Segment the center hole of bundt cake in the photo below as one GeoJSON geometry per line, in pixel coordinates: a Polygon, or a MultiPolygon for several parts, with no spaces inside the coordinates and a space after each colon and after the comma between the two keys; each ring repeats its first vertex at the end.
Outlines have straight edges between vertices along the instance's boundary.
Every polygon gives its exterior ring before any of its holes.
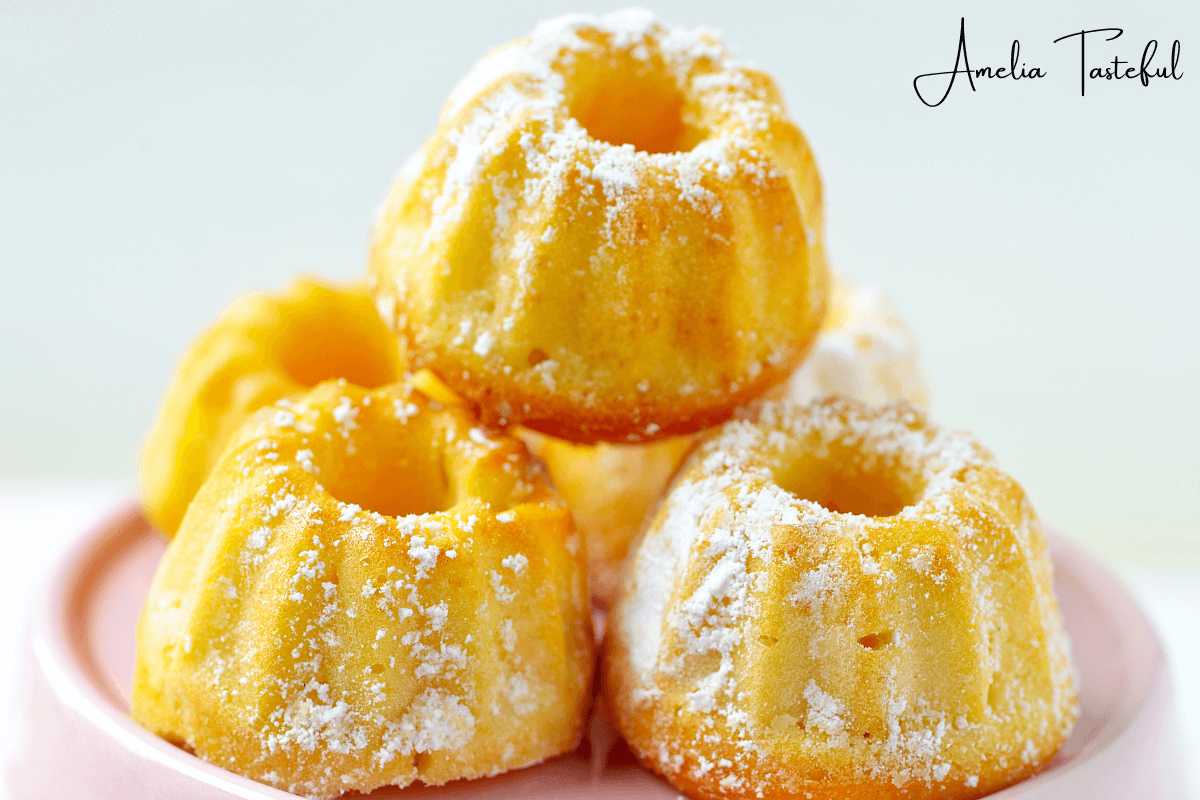
{"type": "Polygon", "coordinates": [[[407,419],[407,426],[392,419],[378,419],[390,415],[389,409],[380,409],[375,405],[360,408],[359,429],[352,432],[352,438],[344,440],[335,434],[323,458],[318,457],[319,479],[325,490],[337,500],[359,506],[364,510],[394,517],[434,513],[448,509],[454,505],[454,492],[444,464],[442,448],[431,442],[445,433],[432,428],[421,415],[407,419]],[[359,435],[370,426],[371,435],[359,435]],[[376,420],[364,419],[377,414],[376,420]]]}
{"type": "Polygon", "coordinates": [[[278,330],[274,346],[280,368],[297,383],[306,387],[312,387],[325,380],[341,378],[364,388],[377,388],[399,379],[398,349],[395,340],[377,317],[358,314],[344,309],[321,309],[299,314],[278,330]]]}
{"type": "Polygon", "coordinates": [[[826,459],[800,457],[775,465],[773,471],[776,482],[781,488],[799,498],[813,502],[833,512],[874,517],[893,516],[915,501],[916,492],[902,481],[901,477],[883,469],[863,469],[852,461],[844,463],[826,459]]]}
{"type": "Polygon", "coordinates": [[[571,114],[587,131],[591,137],[616,146],[631,145],[637,150],[649,153],[668,153],[690,150],[704,138],[704,133],[685,123],[683,112],[684,97],[672,78],[660,67],[628,57],[608,66],[585,61],[577,66],[572,81],[575,90],[569,104],[571,114]]]}

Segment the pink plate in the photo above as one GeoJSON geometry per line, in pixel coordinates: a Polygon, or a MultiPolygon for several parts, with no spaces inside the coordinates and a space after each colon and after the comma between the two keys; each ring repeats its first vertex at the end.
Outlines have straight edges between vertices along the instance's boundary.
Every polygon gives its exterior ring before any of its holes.
{"type": "MultiPolygon", "coordinates": [[[[165,543],[150,528],[132,503],[114,513],[67,552],[44,595],[37,601],[26,642],[24,684],[20,691],[15,744],[5,773],[13,799],[64,798],[211,800],[234,798],[264,800],[294,797],[205,763],[142,729],[127,716],[137,616],[165,543]]],[[[1082,682],[1082,718],[1062,751],[1043,774],[992,796],[1004,800],[1089,797],[1183,800],[1185,793],[1170,679],[1161,647],[1151,626],[1122,586],[1074,545],[1057,536],[1052,539],[1058,596],[1082,682]]],[[[678,792],[639,767],[607,726],[597,720],[590,739],[574,753],[531,768],[480,781],[458,782],[437,788],[381,789],[371,798],[472,797],[677,798],[678,792]]]]}

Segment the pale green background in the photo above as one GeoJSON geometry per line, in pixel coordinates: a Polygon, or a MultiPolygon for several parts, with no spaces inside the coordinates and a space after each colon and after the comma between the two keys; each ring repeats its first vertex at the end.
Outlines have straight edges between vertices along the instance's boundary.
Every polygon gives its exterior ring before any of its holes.
{"type": "MultiPolygon", "coordinates": [[[[656,8],[667,21],[719,27],[739,52],[776,72],[794,115],[811,138],[826,180],[830,252],[840,270],[885,287],[920,335],[939,420],[975,431],[1029,491],[1042,515],[1108,558],[1197,564],[1200,430],[1200,268],[1200,29],[1195,4],[994,4],[966,9],[973,67],[1004,64],[1012,38],[1021,37],[1024,60],[1050,71],[1044,82],[985,81],[973,95],[964,84],[936,111],[919,105],[910,86],[914,74],[951,68],[961,7],[660,3],[656,8]],[[1089,52],[1135,58],[1147,38],[1182,39],[1184,80],[1150,87],[1093,84],[1086,99],[1077,94],[1078,48],[1050,41],[1074,29],[1125,26],[1125,37],[1089,52]]],[[[299,270],[348,277],[362,269],[370,220],[397,167],[430,131],[443,96],[481,53],[569,6],[553,3],[290,6],[2,3],[0,14],[0,481],[132,478],[136,454],[174,360],[192,336],[233,296],[250,287],[274,287],[299,270]]]]}

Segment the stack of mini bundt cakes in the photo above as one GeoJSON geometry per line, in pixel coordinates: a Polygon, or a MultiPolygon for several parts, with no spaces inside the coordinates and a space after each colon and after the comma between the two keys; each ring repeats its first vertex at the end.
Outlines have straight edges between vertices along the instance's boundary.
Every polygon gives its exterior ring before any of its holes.
{"type": "Polygon", "coordinates": [[[596,641],[604,630],[599,705],[639,759],[681,790],[706,798],[974,797],[1036,773],[1064,742],[1078,714],[1074,675],[1051,584],[1052,569],[1040,525],[1022,490],[971,437],[932,424],[914,335],[881,295],[828,270],[820,181],[812,154],[770,75],[734,59],[713,32],[668,28],[642,10],[559,17],[487,55],[450,94],[433,135],[405,164],[383,204],[371,240],[365,282],[340,286],[300,277],[279,294],[250,294],[236,300],[183,356],[143,451],[141,478],[146,516],[170,539],[139,623],[131,713],[142,725],[217,765],[308,798],[490,776],[573,750],[592,711],[596,641]]]}

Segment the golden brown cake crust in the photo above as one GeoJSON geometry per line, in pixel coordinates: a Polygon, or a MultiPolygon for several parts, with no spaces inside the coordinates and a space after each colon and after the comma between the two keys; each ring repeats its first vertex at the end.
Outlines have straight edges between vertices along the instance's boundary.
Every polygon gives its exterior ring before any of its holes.
{"type": "Polygon", "coordinates": [[[520,441],[486,432],[460,407],[443,407],[402,384],[371,392],[333,381],[294,401],[262,409],[243,426],[194,500],[158,568],[139,626],[132,703],[133,718],[161,736],[185,744],[207,761],[282,789],[317,799],[420,780],[428,784],[497,774],[571,750],[579,740],[591,699],[592,636],[584,541],[573,528],[569,512],[520,441]]]}
{"type": "Polygon", "coordinates": [[[641,11],[602,16],[572,15],[544,23],[532,34],[493,51],[459,84],[446,103],[436,132],[402,170],[380,212],[370,251],[369,272],[380,313],[407,342],[414,368],[430,368],[450,387],[477,405],[486,420],[512,422],[571,441],[642,441],[689,433],[718,423],[791,373],[810,346],[824,311],[827,288],[820,182],[808,144],[787,116],[776,83],[765,73],[737,62],[710,32],[669,29],[641,11]]]}
{"type": "Polygon", "coordinates": [[[876,410],[848,401],[830,400],[805,406],[770,403],[712,435],[694,453],[629,560],[621,593],[610,617],[603,660],[604,694],[618,729],[643,761],[684,791],[705,798],[893,797],[969,798],[995,791],[1043,768],[1065,740],[1079,713],[1075,679],[1052,588],[1052,568],[1040,525],[1022,490],[970,436],[936,429],[917,409],[901,401],[876,410]]]}
{"type": "MultiPolygon", "coordinates": [[[[536,455],[543,459],[589,545],[589,581],[594,598],[607,607],[615,594],[628,547],[646,524],[699,434],[636,444],[578,444],[522,429],[518,434],[536,455]]],[[[786,382],[772,389],[767,397],[805,402],[836,395],[871,404],[882,404],[898,398],[926,407],[930,399],[919,361],[916,337],[879,291],[860,285],[834,272],[828,312],[811,353],[786,382]]]]}

